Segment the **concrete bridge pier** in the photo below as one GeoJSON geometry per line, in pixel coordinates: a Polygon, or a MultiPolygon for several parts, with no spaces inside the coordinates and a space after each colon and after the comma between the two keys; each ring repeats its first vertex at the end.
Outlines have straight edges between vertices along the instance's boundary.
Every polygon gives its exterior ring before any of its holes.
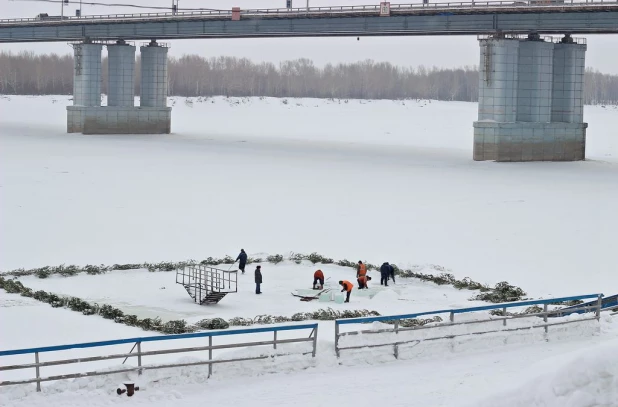
{"type": "Polygon", "coordinates": [[[101,58],[102,44],[81,43],[72,45],[74,50],[74,70],[73,93],[73,106],[67,107],[67,132],[83,132],[83,124],[86,112],[90,110],[94,110],[101,105],[101,58]]]}
{"type": "Polygon", "coordinates": [[[167,107],[167,48],[153,41],[146,46],[141,47],[142,57],[141,101],[139,108],[134,105],[135,53],[136,47],[120,40],[108,45],[108,106],[101,106],[101,53],[102,45],[85,43],[74,45],[75,59],[74,93],[73,106],[67,106],[67,129],[68,133],[79,132],[86,134],[169,134],[171,129],[171,108],[167,107]]]}
{"type": "Polygon", "coordinates": [[[168,84],[168,69],[167,60],[168,48],[159,44],[155,41],[151,41],[148,45],[140,46],[141,60],[140,106],[144,112],[148,112],[148,125],[145,129],[149,133],[170,133],[171,115],[171,108],[167,106],[168,84]]]}
{"type": "Polygon", "coordinates": [[[123,41],[119,41],[116,45],[107,45],[108,55],[108,107],[134,107],[135,61],[135,46],[127,44],[123,41]]]}
{"type": "Polygon", "coordinates": [[[583,88],[586,44],[583,40],[574,40],[568,35],[557,41],[550,38],[541,38],[535,34],[531,34],[526,38],[508,38],[498,36],[480,39],[481,53],[479,75],[479,110],[478,121],[474,122],[474,160],[515,161],[576,161],[585,159],[585,138],[587,123],[583,123],[583,88]]]}

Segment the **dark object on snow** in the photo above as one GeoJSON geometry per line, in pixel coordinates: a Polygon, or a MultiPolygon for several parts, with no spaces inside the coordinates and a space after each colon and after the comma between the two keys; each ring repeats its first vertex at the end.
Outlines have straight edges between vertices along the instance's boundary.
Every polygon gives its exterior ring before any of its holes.
{"type": "Polygon", "coordinates": [[[392,270],[394,273],[394,269],[390,266],[388,262],[384,262],[380,268],[381,280],[381,285],[388,286],[388,279],[392,270]]]}
{"type": "Polygon", "coordinates": [[[293,296],[298,297],[299,297],[301,302],[302,301],[308,302],[313,300],[318,299],[321,294],[326,293],[330,291],[330,289],[326,289],[319,291],[316,295],[312,296],[304,296],[292,293],[293,296]]]}
{"type": "Polygon", "coordinates": [[[124,384],[126,388],[127,389],[122,389],[118,388],[117,390],[117,394],[120,395],[126,392],[128,397],[130,397],[134,395],[135,391],[139,391],[139,387],[134,385],[134,383],[129,382],[124,384]]]}
{"type": "Polygon", "coordinates": [[[245,268],[247,260],[247,256],[248,257],[244,249],[241,249],[241,251],[239,255],[237,257],[236,261],[239,261],[239,268],[242,272],[243,273],[245,272],[245,268]]]}
{"type": "Polygon", "coordinates": [[[261,270],[261,266],[259,264],[256,268],[255,273],[256,293],[257,294],[261,294],[261,288],[260,286],[263,281],[262,276],[261,270]]]}

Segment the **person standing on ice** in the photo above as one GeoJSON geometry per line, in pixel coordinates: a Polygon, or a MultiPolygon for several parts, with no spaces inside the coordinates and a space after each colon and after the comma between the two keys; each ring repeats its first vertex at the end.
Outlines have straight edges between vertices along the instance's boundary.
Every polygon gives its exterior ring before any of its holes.
{"type": "Polygon", "coordinates": [[[248,257],[244,249],[241,249],[241,251],[239,255],[237,257],[236,261],[239,261],[239,268],[242,272],[243,275],[245,272],[245,268],[247,260],[247,256],[248,257]]]}
{"type": "Polygon", "coordinates": [[[321,270],[317,270],[314,274],[313,289],[316,289],[316,285],[320,290],[323,289],[324,283],[324,275],[322,271],[321,270]]]}
{"type": "Polygon", "coordinates": [[[360,278],[359,276],[357,280],[358,284],[358,288],[361,289],[368,289],[368,287],[367,282],[371,280],[371,277],[365,276],[361,276],[360,278]]]}
{"type": "Polygon", "coordinates": [[[365,264],[361,263],[363,262],[359,260],[358,262],[357,271],[357,275],[356,277],[358,278],[362,276],[365,276],[367,271],[365,264]]]}
{"type": "Polygon", "coordinates": [[[259,264],[256,268],[255,273],[256,293],[256,294],[260,294],[262,293],[261,290],[262,278],[261,267],[259,264]]]}
{"type": "Polygon", "coordinates": [[[353,289],[353,284],[348,281],[344,280],[343,281],[339,281],[339,284],[343,287],[341,291],[342,292],[347,291],[345,303],[349,303],[349,301],[352,289],[353,289]]]}
{"type": "Polygon", "coordinates": [[[394,285],[395,283],[395,271],[396,265],[391,265],[389,264],[390,270],[390,274],[389,272],[390,279],[392,279],[394,285]]]}
{"type": "Polygon", "coordinates": [[[380,268],[381,280],[381,285],[388,286],[388,279],[391,273],[392,268],[389,264],[388,262],[384,262],[380,268]]]}

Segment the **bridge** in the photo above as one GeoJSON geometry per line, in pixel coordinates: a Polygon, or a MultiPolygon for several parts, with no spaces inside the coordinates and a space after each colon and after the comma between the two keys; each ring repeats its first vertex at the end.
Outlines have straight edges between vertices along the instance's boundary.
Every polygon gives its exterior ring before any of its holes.
{"type": "Polygon", "coordinates": [[[474,123],[474,160],[515,161],[569,161],[585,159],[586,124],[583,120],[583,93],[586,41],[572,36],[582,34],[618,34],[618,0],[501,0],[445,2],[424,2],[413,4],[391,4],[385,1],[375,5],[272,9],[244,9],[191,11],[167,13],[115,14],[72,17],[40,15],[36,18],[0,19],[0,43],[71,41],[74,49],[74,89],[73,106],[67,106],[67,131],[88,134],[171,133],[171,108],[167,106],[167,45],[156,41],[203,38],[245,38],[435,35],[477,35],[481,46],[479,66],[479,120],[474,123]],[[128,41],[149,41],[141,45],[141,66],[140,107],[134,106],[135,46],[128,41]],[[101,53],[103,45],[108,49],[108,106],[100,106],[101,53]]]}
{"type": "Polygon", "coordinates": [[[470,1],[388,5],[387,10],[378,5],[299,8],[289,9],[219,10],[164,13],[118,14],[74,17],[59,17],[10,19],[0,20],[0,42],[19,42],[80,41],[86,38],[101,40],[148,40],[154,38],[161,40],[198,38],[312,37],[321,36],[450,35],[480,35],[497,33],[524,34],[531,32],[547,34],[569,34],[618,33],[618,1],[556,0],[542,0],[470,1]]]}

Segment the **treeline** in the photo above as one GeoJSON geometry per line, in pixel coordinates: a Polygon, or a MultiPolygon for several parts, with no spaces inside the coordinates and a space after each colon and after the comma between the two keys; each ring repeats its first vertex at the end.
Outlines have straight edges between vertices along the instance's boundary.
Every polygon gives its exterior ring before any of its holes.
{"type": "MultiPolygon", "coordinates": [[[[417,98],[456,101],[476,101],[478,97],[478,72],[476,66],[453,69],[399,67],[386,62],[365,61],[347,64],[329,64],[323,67],[316,67],[311,60],[303,59],[283,62],[277,65],[270,63],[254,63],[248,59],[231,57],[205,58],[193,54],[178,58],[169,58],[169,94],[175,96],[250,96],[385,99],[417,98]]],[[[73,58],[69,55],[60,56],[55,54],[39,55],[29,52],[15,54],[0,51],[0,93],[37,95],[46,94],[71,94],[73,85],[73,58]]],[[[603,74],[588,67],[585,78],[585,104],[618,104],[618,75],[603,74]]],[[[107,80],[107,61],[103,60],[102,91],[106,94],[107,80]]],[[[136,62],[136,94],[139,94],[139,57],[136,62]]]]}

